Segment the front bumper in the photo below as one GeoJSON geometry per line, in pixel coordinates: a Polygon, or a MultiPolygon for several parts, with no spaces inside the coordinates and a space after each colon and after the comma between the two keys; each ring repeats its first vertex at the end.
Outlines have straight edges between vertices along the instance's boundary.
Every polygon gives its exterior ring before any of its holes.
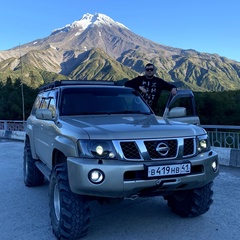
{"type": "Polygon", "coordinates": [[[193,171],[188,175],[178,175],[165,177],[147,178],[144,165],[157,165],[177,163],[181,160],[170,161],[166,160],[162,161],[146,161],[136,162],[112,160],[107,160],[85,159],[73,157],[67,157],[69,182],[71,190],[76,194],[100,197],[122,198],[126,197],[130,197],[134,195],[140,195],[146,192],[154,192],[155,194],[162,195],[172,191],[192,189],[200,187],[212,181],[219,173],[218,158],[217,152],[211,151],[197,155],[197,156],[185,160],[191,163],[193,171]],[[90,181],[88,176],[90,171],[94,169],[100,169],[104,174],[104,181],[98,184],[95,184],[90,181]],[[213,172],[212,164],[215,160],[217,164],[217,170],[213,172]]]}

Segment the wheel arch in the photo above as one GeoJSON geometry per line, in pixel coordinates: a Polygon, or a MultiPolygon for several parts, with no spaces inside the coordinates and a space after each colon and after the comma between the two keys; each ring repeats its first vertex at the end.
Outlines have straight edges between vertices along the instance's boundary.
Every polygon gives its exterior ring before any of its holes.
{"type": "Polygon", "coordinates": [[[28,143],[30,145],[32,158],[34,159],[38,159],[38,158],[35,152],[35,148],[30,136],[26,133],[24,141],[24,143],[25,147],[28,143]]]}
{"type": "Polygon", "coordinates": [[[67,158],[65,154],[61,151],[59,149],[55,149],[53,150],[52,161],[52,165],[53,169],[57,164],[60,164],[66,162],[67,158]]]}
{"type": "MultiPolygon", "coordinates": [[[[66,159],[69,156],[78,156],[78,150],[77,143],[75,139],[68,138],[63,136],[57,136],[54,141],[53,147],[54,146],[52,155],[53,163],[58,160],[55,159],[58,157],[63,158],[62,154],[63,155],[64,155],[66,159]]],[[[63,160],[59,161],[62,162],[62,161],[63,160]]]]}

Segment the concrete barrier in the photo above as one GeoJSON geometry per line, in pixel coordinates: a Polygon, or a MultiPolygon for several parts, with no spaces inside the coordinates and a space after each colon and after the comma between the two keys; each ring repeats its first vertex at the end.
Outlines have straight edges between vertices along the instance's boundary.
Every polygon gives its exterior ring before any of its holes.
{"type": "MultiPolygon", "coordinates": [[[[235,149],[218,147],[212,147],[212,151],[213,150],[218,153],[219,163],[221,165],[236,167],[240,167],[240,151],[239,149],[235,149]]],[[[20,140],[24,141],[25,137],[25,132],[21,131],[8,131],[0,130],[0,138],[19,140],[20,140]]]]}
{"type": "Polygon", "coordinates": [[[11,139],[24,141],[25,137],[25,132],[23,131],[10,131],[0,130],[0,138],[11,139]]]}
{"type": "Polygon", "coordinates": [[[236,167],[240,167],[240,150],[238,149],[227,148],[217,147],[212,147],[212,151],[213,150],[218,153],[219,164],[222,165],[236,167]]]}

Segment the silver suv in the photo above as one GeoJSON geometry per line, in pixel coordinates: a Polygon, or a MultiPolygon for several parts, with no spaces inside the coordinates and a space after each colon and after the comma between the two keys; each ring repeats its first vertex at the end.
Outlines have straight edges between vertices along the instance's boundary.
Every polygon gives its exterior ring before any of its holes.
{"type": "Polygon", "coordinates": [[[96,200],[102,203],[115,203],[124,199],[148,196],[163,196],[171,210],[182,217],[196,216],[206,213],[212,203],[212,184],[219,171],[218,156],[210,147],[208,136],[205,130],[199,126],[199,120],[196,116],[193,93],[188,90],[179,90],[177,95],[169,98],[163,116],[156,116],[144,101],[139,93],[130,88],[116,85],[112,82],[98,81],[58,81],[41,88],[33,106],[31,114],[27,120],[26,135],[24,153],[24,181],[26,186],[31,187],[44,184],[45,180],[49,180],[50,192],[50,215],[53,231],[56,237],[62,239],[76,239],[86,235],[90,224],[90,201],[96,200]]]}

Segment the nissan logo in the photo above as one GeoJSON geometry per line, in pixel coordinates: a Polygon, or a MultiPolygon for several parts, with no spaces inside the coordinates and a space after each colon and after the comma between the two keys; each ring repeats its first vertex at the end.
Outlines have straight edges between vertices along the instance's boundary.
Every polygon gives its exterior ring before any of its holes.
{"type": "Polygon", "coordinates": [[[158,144],[156,148],[156,151],[162,156],[166,156],[168,153],[170,149],[166,143],[162,142],[158,144]]]}

